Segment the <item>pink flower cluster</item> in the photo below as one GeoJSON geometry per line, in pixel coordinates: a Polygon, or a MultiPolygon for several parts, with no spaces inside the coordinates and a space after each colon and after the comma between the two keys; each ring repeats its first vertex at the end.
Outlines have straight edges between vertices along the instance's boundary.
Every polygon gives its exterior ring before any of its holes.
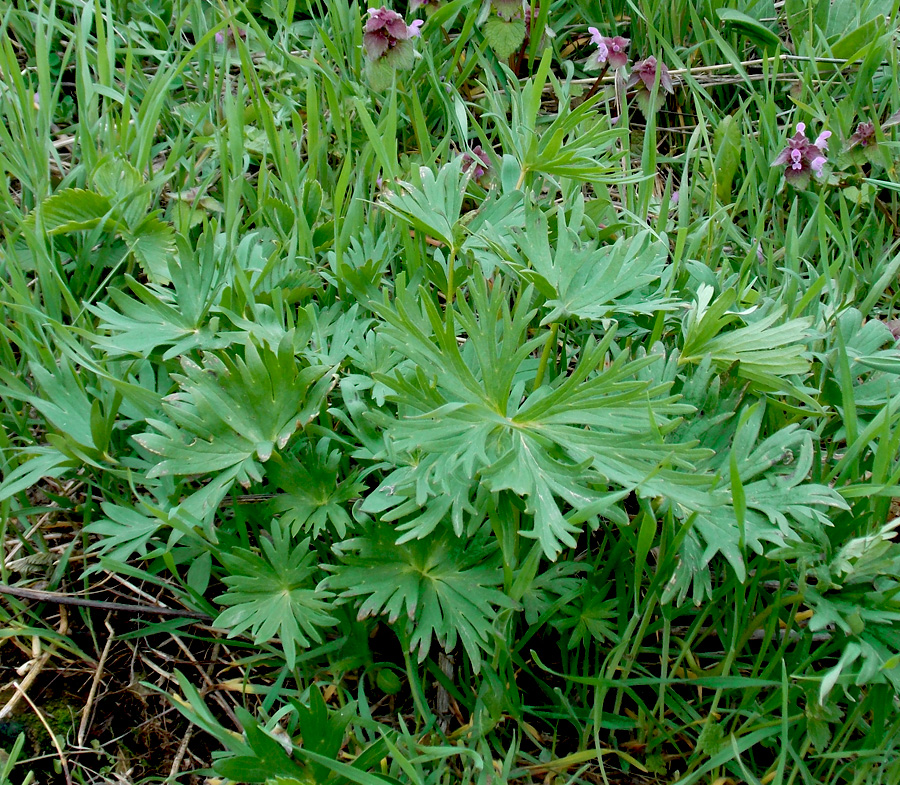
{"type": "Polygon", "coordinates": [[[659,84],[664,91],[670,93],[674,92],[673,82],[666,65],[660,62],[654,57],[650,56],[644,60],[635,63],[631,74],[626,84],[627,88],[636,86],[647,91],[651,91],[656,80],[657,70],[659,74],[659,84]]]}
{"type": "MultiPolygon", "coordinates": [[[[658,75],[661,91],[669,93],[674,93],[673,81],[668,68],[655,57],[651,56],[643,60],[635,62],[626,82],[626,88],[637,88],[637,98],[642,110],[651,111],[651,94],[658,75]]],[[[621,36],[605,37],[596,27],[590,27],[591,41],[597,48],[586,63],[589,68],[612,68],[617,69],[626,68],[628,64],[627,50],[630,44],[630,40],[621,36]]],[[[658,108],[658,103],[654,105],[658,108]]]]}
{"type": "Polygon", "coordinates": [[[607,63],[614,68],[624,67],[628,61],[626,51],[631,41],[620,36],[610,37],[604,37],[596,27],[587,28],[591,34],[591,42],[597,46],[597,51],[591,56],[591,63],[598,65],[603,65],[607,63]]]}
{"type": "Polygon", "coordinates": [[[487,175],[491,166],[491,160],[487,153],[483,149],[480,144],[470,151],[463,154],[462,171],[471,173],[474,180],[479,181],[487,175]]]}
{"type": "Polygon", "coordinates": [[[877,142],[875,135],[875,124],[871,122],[860,122],[857,127],[855,133],[851,135],[849,149],[858,146],[865,148],[876,144],[877,142]]]}
{"type": "MultiPolygon", "coordinates": [[[[219,45],[227,44],[231,49],[235,44],[235,31],[229,26],[226,30],[217,32],[214,37],[215,41],[219,45]]],[[[240,39],[245,40],[247,35],[245,29],[238,29],[238,35],[240,39]]]]}
{"type": "Polygon", "coordinates": [[[392,52],[403,46],[403,42],[419,35],[419,29],[424,22],[419,19],[408,26],[399,14],[382,6],[382,9],[369,9],[370,18],[366,22],[364,31],[363,42],[367,58],[373,62],[390,58],[392,52]]]}
{"type": "Polygon", "coordinates": [[[785,166],[785,178],[790,182],[801,187],[805,186],[809,179],[810,173],[820,176],[824,165],[827,160],[825,153],[828,148],[828,140],[831,135],[831,131],[824,131],[816,138],[815,142],[810,142],[806,134],[806,127],[804,123],[797,123],[795,135],[789,139],[787,146],[775,159],[772,166],[785,166]]]}

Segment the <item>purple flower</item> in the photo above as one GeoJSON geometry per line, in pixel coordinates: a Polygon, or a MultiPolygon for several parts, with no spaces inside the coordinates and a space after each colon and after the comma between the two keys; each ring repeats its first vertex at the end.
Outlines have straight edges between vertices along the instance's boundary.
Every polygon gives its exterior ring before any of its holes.
{"type": "Polygon", "coordinates": [[[409,11],[413,12],[422,7],[426,8],[426,12],[432,12],[438,9],[444,0],[410,0],[409,7],[409,11]]]}
{"type": "Polygon", "coordinates": [[[614,68],[624,67],[628,61],[626,50],[630,44],[630,40],[620,36],[610,37],[603,36],[597,28],[590,27],[591,41],[597,46],[597,50],[590,59],[591,63],[598,65],[607,63],[614,68]]]}
{"type": "Polygon", "coordinates": [[[820,177],[822,169],[827,160],[824,154],[827,149],[827,141],[832,132],[824,131],[816,138],[815,143],[811,143],[806,135],[806,127],[804,123],[797,123],[795,135],[788,139],[788,145],[776,158],[771,166],[785,166],[785,179],[800,187],[805,187],[809,179],[810,171],[820,177]]]}
{"type": "Polygon", "coordinates": [[[467,172],[471,171],[473,179],[480,181],[483,177],[489,173],[491,166],[491,160],[480,144],[470,151],[463,154],[462,171],[467,172]]]}
{"type": "Polygon", "coordinates": [[[658,61],[655,57],[651,56],[642,61],[636,62],[626,84],[628,88],[638,86],[638,90],[650,92],[656,80],[657,70],[659,71],[659,83],[661,88],[668,93],[673,93],[674,89],[672,80],[666,65],[658,61]]]}
{"type": "Polygon", "coordinates": [[[858,146],[865,148],[876,144],[875,133],[875,125],[871,122],[861,122],[858,125],[855,133],[850,138],[850,143],[848,149],[858,146]]]}
{"type": "Polygon", "coordinates": [[[419,34],[419,29],[423,23],[420,19],[408,26],[399,14],[382,6],[382,9],[369,9],[370,18],[365,23],[363,40],[367,58],[373,62],[378,61],[388,56],[404,42],[419,34]]]}
{"type": "MultiPolygon", "coordinates": [[[[223,31],[217,32],[214,37],[215,41],[218,45],[227,44],[229,48],[233,48],[235,43],[235,35],[234,31],[230,26],[223,31]]],[[[246,39],[246,32],[243,28],[238,30],[238,35],[242,40],[246,39]]]]}

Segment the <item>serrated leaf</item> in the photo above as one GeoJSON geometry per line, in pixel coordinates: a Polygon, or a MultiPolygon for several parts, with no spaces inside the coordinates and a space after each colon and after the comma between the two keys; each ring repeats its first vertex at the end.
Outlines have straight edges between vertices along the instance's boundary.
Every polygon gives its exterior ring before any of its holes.
{"type": "Polygon", "coordinates": [[[158,283],[168,283],[170,279],[169,265],[176,263],[176,252],[175,233],[172,226],[159,218],[157,213],[147,216],[130,231],[130,248],[151,281],[158,283]]]}
{"type": "Polygon", "coordinates": [[[515,19],[508,21],[494,15],[483,24],[482,30],[488,42],[498,58],[505,59],[519,49],[526,35],[526,26],[523,19],[515,19]]]}
{"type": "Polygon", "coordinates": [[[244,484],[261,479],[258,463],[267,461],[274,450],[283,448],[297,429],[303,427],[317,414],[334,380],[327,366],[306,366],[294,355],[292,335],[286,335],[276,351],[258,347],[249,339],[245,345],[243,358],[226,353],[206,354],[202,367],[182,357],[183,376],[176,376],[181,391],[169,397],[164,407],[173,424],[157,420],[147,420],[154,430],[134,438],[140,445],[163,458],[149,471],[149,476],[206,474],[240,466],[238,481],[244,484]]]}
{"type": "Polygon", "coordinates": [[[92,191],[75,188],[68,188],[55,194],[44,201],[41,206],[41,217],[44,228],[51,235],[96,228],[102,224],[106,231],[122,231],[127,228],[115,215],[110,199],[92,191]]]}
{"type": "Polygon", "coordinates": [[[663,396],[666,388],[635,380],[639,370],[658,361],[654,356],[630,363],[623,353],[610,367],[600,370],[615,333],[610,330],[601,345],[588,344],[573,370],[554,379],[551,385],[528,391],[537,367],[530,357],[548,338],[545,334],[529,340],[531,291],[521,292],[511,313],[508,306],[509,282],[497,275],[490,293],[480,275],[470,281],[469,296],[459,298],[453,320],[446,319],[426,294],[414,302],[412,291],[398,294],[392,306],[378,307],[396,351],[410,360],[416,369],[377,378],[393,390],[406,416],[377,420],[386,429],[393,462],[401,465],[364,501],[363,510],[379,513],[384,520],[396,520],[403,539],[428,536],[447,515],[457,534],[477,523],[485,505],[476,502],[479,492],[509,489],[524,497],[535,522],[528,534],[539,540],[548,558],[555,559],[564,545],[571,546],[583,522],[600,514],[622,520],[617,502],[634,487],[651,495],[666,495],[690,507],[704,506],[706,479],[689,473],[694,455],[688,446],[666,443],[663,435],[675,425],[669,418],[686,410],[663,396]]]}
{"type": "Polygon", "coordinates": [[[359,608],[359,617],[384,614],[392,624],[405,613],[412,622],[409,646],[411,651],[418,649],[419,661],[425,660],[435,640],[448,652],[461,641],[477,672],[480,668],[482,652],[493,652],[493,625],[498,609],[512,607],[513,602],[495,587],[503,582],[495,548],[482,539],[472,542],[446,534],[401,545],[395,544],[392,529],[381,525],[363,536],[345,542],[341,549],[354,551],[325,583],[328,588],[342,591],[341,598],[365,598],[359,608]]]}
{"type": "Polygon", "coordinates": [[[100,161],[90,177],[97,191],[116,205],[117,210],[126,226],[132,227],[139,223],[150,208],[152,198],[149,189],[145,188],[143,177],[127,159],[117,155],[105,155],[100,161]]]}
{"type": "Polygon", "coordinates": [[[323,641],[321,629],[338,623],[329,613],[331,592],[312,586],[311,577],[317,568],[316,552],[310,548],[310,539],[305,540],[292,548],[289,533],[275,520],[271,526],[271,539],[262,538],[260,554],[244,548],[237,548],[221,557],[229,574],[222,579],[229,589],[216,600],[229,607],[220,613],[213,624],[228,631],[231,638],[248,629],[256,643],[263,643],[279,637],[289,669],[294,667],[297,648],[323,641]]]}

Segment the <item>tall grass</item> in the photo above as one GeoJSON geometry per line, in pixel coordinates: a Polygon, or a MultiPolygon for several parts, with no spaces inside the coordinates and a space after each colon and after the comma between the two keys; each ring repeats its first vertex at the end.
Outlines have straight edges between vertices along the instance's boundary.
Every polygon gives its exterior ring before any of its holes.
{"type": "Polygon", "coordinates": [[[529,33],[506,57],[496,54],[524,24],[525,8],[455,1],[394,9],[425,24],[375,63],[359,2],[60,2],[8,3],[0,17],[1,413],[4,667],[20,669],[2,718],[29,707],[58,735],[55,746],[33,730],[11,742],[2,780],[22,784],[58,768],[69,781],[104,782],[122,761],[135,781],[185,781],[212,774],[237,782],[466,782],[899,783],[897,586],[900,417],[897,299],[899,290],[896,2],[548,2],[528,5],[529,33]],[[777,159],[801,123],[811,143],[828,130],[826,162],[800,185],[777,159]],[[630,39],[628,68],[588,68],[597,51],[587,27],[630,39]],[[674,86],[628,82],[636,62],[652,56],[669,68],[674,86]],[[86,674],[92,689],[62,691],[74,723],[55,710],[52,674],[86,674]],[[133,718],[133,730],[112,725],[116,690],[133,718]],[[158,730],[155,761],[142,756],[146,727],[158,730]]]}

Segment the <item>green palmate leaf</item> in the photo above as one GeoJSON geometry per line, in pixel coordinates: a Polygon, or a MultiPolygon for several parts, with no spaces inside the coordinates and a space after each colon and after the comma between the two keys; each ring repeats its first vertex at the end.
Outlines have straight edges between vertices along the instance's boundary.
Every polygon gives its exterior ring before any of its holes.
{"type": "Polygon", "coordinates": [[[38,390],[34,393],[31,388],[0,369],[0,378],[4,378],[8,385],[0,387],[0,394],[9,399],[25,401],[36,409],[45,419],[41,429],[46,431],[46,441],[64,455],[94,466],[102,465],[109,471],[116,460],[109,452],[111,433],[122,399],[103,382],[98,390],[89,386],[93,377],[83,368],[78,369],[63,355],[56,365],[51,359],[42,357],[42,361],[50,364],[49,368],[36,361],[29,362],[29,370],[38,390]]]}
{"type": "MultiPolygon", "coordinates": [[[[313,684],[309,691],[309,705],[305,706],[298,701],[291,701],[297,713],[298,725],[302,740],[302,753],[311,752],[333,760],[337,759],[345,740],[346,730],[351,718],[349,710],[353,708],[352,704],[343,711],[339,712],[329,710],[319,688],[313,684]]],[[[316,763],[311,763],[310,768],[318,783],[325,781],[329,773],[328,769],[316,763]]]]}
{"type": "Polygon", "coordinates": [[[62,358],[59,367],[51,371],[35,363],[31,363],[31,372],[44,394],[40,397],[35,396],[30,398],[30,403],[38,409],[52,426],[81,445],[95,447],[90,423],[91,415],[91,398],[86,391],[81,377],[68,361],[62,358]]]}
{"type": "Polygon", "coordinates": [[[243,485],[261,477],[257,461],[267,462],[274,450],[283,448],[298,428],[302,428],[317,414],[334,379],[328,366],[307,366],[294,355],[293,336],[286,335],[275,352],[247,340],[242,356],[206,354],[202,366],[182,357],[183,376],[176,376],[181,391],[169,397],[164,407],[171,423],[153,419],[147,421],[157,432],[148,432],[134,438],[141,446],[163,458],[149,471],[149,476],[207,474],[238,466],[238,479],[243,485]]]}
{"type": "Polygon", "coordinates": [[[703,595],[702,586],[696,583],[697,573],[707,570],[709,562],[720,553],[733,568],[739,580],[747,578],[745,548],[761,554],[775,547],[782,547],[791,542],[814,541],[822,548],[827,540],[826,531],[831,525],[828,515],[829,510],[850,508],[833,488],[807,480],[813,461],[812,435],[793,424],[758,442],[765,409],[762,405],[755,405],[740,416],[730,453],[722,449],[710,463],[720,476],[728,476],[728,464],[734,468],[729,481],[714,494],[717,501],[707,510],[700,510],[695,514],[687,546],[672,582],[666,588],[665,599],[685,594],[689,583],[694,580],[695,600],[703,595]]]}
{"type": "Polygon", "coordinates": [[[570,650],[586,644],[592,639],[602,642],[618,642],[619,637],[616,631],[617,607],[618,601],[608,596],[610,584],[599,587],[588,581],[582,581],[583,588],[578,597],[564,607],[560,616],[552,622],[553,626],[562,633],[572,630],[567,645],[570,650]]]}
{"type": "Polygon", "coordinates": [[[465,193],[465,184],[462,172],[463,158],[458,156],[455,160],[441,167],[436,176],[431,169],[423,167],[419,170],[419,182],[415,184],[402,182],[396,183],[401,192],[390,191],[383,196],[382,207],[388,212],[400,218],[417,229],[443,242],[451,248],[457,247],[460,222],[460,213],[465,193]]]}
{"type": "Polygon", "coordinates": [[[574,109],[568,110],[569,101],[561,101],[559,113],[548,126],[538,125],[544,88],[550,74],[552,50],[546,49],[536,74],[515,89],[499,85],[489,77],[488,99],[491,111],[487,114],[496,126],[505,153],[500,178],[506,192],[522,187],[529,173],[594,183],[614,178],[617,183],[632,182],[642,179],[640,175],[623,175],[621,166],[622,150],[615,145],[624,133],[622,129],[610,129],[607,123],[597,118],[596,109],[601,94],[581,103],[574,109]]]}
{"type": "Polygon", "coordinates": [[[699,362],[707,354],[721,370],[738,363],[737,375],[765,388],[778,390],[784,386],[786,377],[806,374],[809,369],[806,343],[810,336],[809,319],[792,319],[783,321],[786,308],[772,308],[769,313],[751,321],[744,318],[753,310],[739,314],[729,310],[736,300],[735,292],[729,289],[712,302],[713,288],[702,284],[698,290],[698,300],[683,322],[684,342],[680,363],[699,362]],[[744,326],[729,330],[725,329],[732,323],[742,319],[748,323],[744,326]]]}
{"type": "Polygon", "coordinates": [[[49,234],[58,234],[95,228],[101,224],[106,231],[120,231],[126,228],[116,215],[111,200],[107,197],[85,189],[70,188],[59,192],[45,200],[41,206],[41,217],[44,228],[49,234]]]}
{"type": "Polygon", "coordinates": [[[157,282],[166,282],[170,281],[169,266],[174,260],[176,252],[175,233],[171,225],[161,220],[156,213],[146,216],[130,230],[128,239],[131,250],[150,279],[157,282]]]}
{"type": "Polygon", "coordinates": [[[623,177],[619,160],[622,154],[616,150],[616,143],[624,133],[619,129],[610,129],[597,122],[594,106],[599,97],[582,103],[569,113],[561,113],[539,138],[534,136],[529,141],[522,162],[523,169],[557,177],[569,177],[585,183],[613,177],[619,182],[633,180],[634,176],[623,177]]]}
{"type": "Polygon", "coordinates": [[[181,271],[177,268],[173,272],[175,279],[175,290],[153,284],[144,285],[127,276],[125,280],[137,299],[128,296],[120,290],[112,289],[109,296],[116,308],[104,303],[87,306],[101,321],[98,328],[111,334],[97,339],[97,346],[106,350],[111,356],[136,355],[148,357],[160,347],[169,347],[163,354],[164,361],[179,356],[195,348],[206,349],[224,348],[228,341],[217,337],[218,317],[206,318],[216,296],[218,287],[211,286],[212,281],[179,281],[181,271]],[[203,303],[202,309],[192,308],[199,300],[203,303]]]}
{"type": "MultiPolygon", "coordinates": [[[[521,595],[521,600],[527,624],[535,624],[541,616],[563,597],[576,595],[584,581],[580,574],[586,569],[583,565],[573,561],[560,561],[554,564],[541,563],[539,572],[534,573],[528,581],[521,595]]],[[[538,549],[537,553],[542,556],[542,551],[538,549]]]]}
{"type": "Polygon", "coordinates": [[[317,568],[316,552],[310,549],[308,538],[292,548],[289,533],[275,520],[271,527],[272,539],[262,538],[260,554],[240,547],[223,556],[222,560],[229,573],[222,580],[230,588],[216,600],[229,607],[216,618],[215,626],[228,630],[231,638],[249,629],[256,643],[268,642],[278,636],[289,668],[294,668],[297,648],[309,646],[311,641],[322,642],[322,628],[337,624],[329,613],[331,593],[323,589],[313,587],[311,578],[317,568]]]}
{"type": "Polygon", "coordinates": [[[493,227],[482,228],[480,235],[492,250],[499,262],[536,287],[547,299],[547,307],[552,310],[543,319],[544,324],[572,317],[595,320],[615,314],[650,313],[677,308],[679,303],[665,294],[667,249],[661,242],[653,241],[651,232],[641,232],[630,238],[622,238],[613,245],[598,247],[596,243],[582,241],[577,230],[583,213],[583,198],[578,197],[571,228],[566,225],[565,212],[561,208],[556,211],[558,229],[552,246],[547,217],[539,207],[526,209],[525,231],[513,231],[518,241],[518,250],[493,227]]]}
{"type": "Polygon", "coordinates": [[[234,780],[251,783],[267,782],[277,778],[306,785],[315,781],[303,767],[293,761],[281,743],[265,732],[252,715],[241,707],[237,707],[237,715],[241,723],[249,750],[251,754],[233,756],[216,762],[214,767],[217,773],[234,780]]]}
{"type": "Polygon", "coordinates": [[[101,505],[106,516],[86,526],[84,531],[101,538],[90,547],[92,551],[100,551],[102,555],[115,561],[125,563],[135,554],[146,555],[148,543],[164,524],[158,517],[146,515],[132,508],[106,502],[101,505]]]}
{"type": "Polygon", "coordinates": [[[640,371],[660,358],[652,356],[630,362],[624,352],[605,369],[604,359],[612,344],[615,331],[609,331],[601,345],[588,344],[573,370],[532,391],[538,364],[530,356],[549,339],[545,334],[529,340],[531,291],[523,292],[510,312],[508,282],[496,275],[491,292],[481,276],[472,280],[469,298],[458,299],[458,310],[451,322],[425,294],[415,300],[412,289],[397,295],[394,305],[378,308],[396,351],[410,360],[414,367],[377,379],[393,390],[402,407],[400,419],[377,418],[387,430],[390,457],[400,465],[364,502],[363,510],[380,513],[385,520],[405,519],[396,527],[403,540],[428,535],[447,514],[459,535],[483,516],[483,505],[474,503],[479,490],[511,490],[525,497],[534,527],[522,533],[538,539],[548,557],[555,558],[563,546],[572,547],[581,524],[601,513],[622,520],[615,503],[633,487],[648,495],[667,495],[692,509],[709,501],[703,488],[710,481],[681,472],[707,453],[665,441],[665,434],[676,425],[672,417],[691,410],[665,396],[667,386],[636,380],[640,371]]]}
{"type": "Polygon", "coordinates": [[[359,618],[385,613],[392,624],[405,613],[412,622],[409,649],[417,649],[420,662],[427,656],[434,640],[449,652],[461,641],[476,670],[480,667],[482,652],[493,652],[493,625],[498,609],[513,607],[513,602],[495,587],[503,582],[496,549],[483,538],[468,541],[446,533],[424,540],[398,545],[394,543],[395,535],[390,527],[378,526],[364,536],[346,541],[340,548],[354,552],[344,558],[345,564],[324,582],[328,588],[342,591],[340,596],[346,598],[365,598],[359,608],[359,618]]]}
{"type": "MultiPolygon", "coordinates": [[[[900,693],[900,633],[896,630],[900,617],[900,603],[896,599],[900,589],[900,546],[894,541],[900,518],[887,523],[871,534],[850,539],[826,562],[821,549],[812,550],[802,561],[797,583],[801,588],[805,602],[814,612],[807,625],[810,632],[832,629],[837,630],[833,643],[841,653],[838,662],[821,675],[818,703],[825,704],[832,690],[839,684],[844,686],[889,683],[896,693],[900,693]]],[[[783,549],[777,556],[786,560],[792,558],[792,549],[783,549]]]]}
{"type": "Polygon", "coordinates": [[[71,458],[55,449],[47,447],[35,447],[19,451],[19,457],[23,458],[32,453],[35,457],[25,459],[13,469],[4,472],[0,486],[0,502],[22,491],[37,485],[42,478],[56,478],[77,467],[78,463],[71,458]]]}
{"type": "Polygon", "coordinates": [[[270,505],[271,513],[280,515],[282,523],[295,535],[301,530],[317,537],[330,526],[342,540],[353,524],[347,510],[348,503],[362,495],[366,489],[354,473],[342,481],[338,481],[339,463],[341,455],[337,450],[327,455],[318,452],[306,451],[284,465],[273,465],[268,472],[268,479],[284,492],[275,497],[270,505]]]}

